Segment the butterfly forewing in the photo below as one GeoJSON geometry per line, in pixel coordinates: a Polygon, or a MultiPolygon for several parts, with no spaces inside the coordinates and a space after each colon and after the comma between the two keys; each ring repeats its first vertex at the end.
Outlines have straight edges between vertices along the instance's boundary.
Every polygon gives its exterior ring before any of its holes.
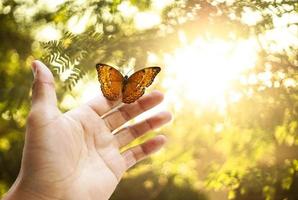
{"type": "Polygon", "coordinates": [[[135,101],[141,97],[144,93],[147,86],[148,88],[152,83],[157,74],[161,71],[160,67],[149,67],[138,71],[131,75],[125,83],[123,87],[124,87],[122,91],[122,99],[123,103],[131,103],[135,101]]]}
{"type": "Polygon", "coordinates": [[[96,67],[98,74],[98,79],[101,84],[101,89],[104,96],[109,100],[113,101],[118,100],[121,96],[121,94],[123,87],[124,78],[122,74],[116,69],[106,64],[100,64],[102,63],[98,64],[97,63],[96,67]]]}

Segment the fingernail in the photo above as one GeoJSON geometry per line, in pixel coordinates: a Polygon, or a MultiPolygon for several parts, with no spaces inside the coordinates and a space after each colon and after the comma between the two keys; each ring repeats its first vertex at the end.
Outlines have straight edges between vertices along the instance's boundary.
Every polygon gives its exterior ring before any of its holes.
{"type": "Polygon", "coordinates": [[[36,77],[37,71],[37,63],[34,61],[33,60],[31,67],[34,77],[36,77]]]}

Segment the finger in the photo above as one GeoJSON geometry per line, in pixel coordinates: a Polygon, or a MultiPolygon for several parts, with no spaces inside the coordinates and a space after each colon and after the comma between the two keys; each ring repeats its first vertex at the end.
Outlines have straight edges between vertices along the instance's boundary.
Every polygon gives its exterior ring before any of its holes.
{"type": "Polygon", "coordinates": [[[50,70],[41,62],[37,60],[32,63],[32,68],[34,76],[33,88],[32,93],[32,106],[38,105],[42,105],[43,107],[47,105],[52,105],[56,106],[57,102],[56,94],[55,89],[54,82],[54,78],[50,70]]]}
{"type": "Polygon", "coordinates": [[[96,97],[88,102],[87,105],[100,116],[104,115],[105,114],[114,108],[118,106],[121,102],[120,100],[116,101],[111,101],[107,99],[106,99],[102,94],[97,97],[96,97]]]}
{"type": "Polygon", "coordinates": [[[131,148],[122,153],[122,156],[125,161],[127,169],[131,167],[141,160],[145,158],[153,153],[157,151],[164,145],[166,141],[166,137],[162,135],[159,135],[154,138],[142,144],[131,148]]]}
{"type": "Polygon", "coordinates": [[[156,91],[144,96],[135,102],[131,104],[126,104],[122,106],[115,111],[107,115],[103,118],[106,123],[108,127],[112,131],[119,127],[131,119],[152,108],[159,104],[163,99],[163,94],[157,91],[156,91]]]}
{"type": "Polygon", "coordinates": [[[115,136],[116,142],[119,148],[124,147],[137,138],[143,135],[147,132],[158,128],[167,123],[171,120],[172,116],[169,112],[162,112],[158,114],[157,115],[138,123],[131,126],[126,127],[118,131],[115,136]]]}

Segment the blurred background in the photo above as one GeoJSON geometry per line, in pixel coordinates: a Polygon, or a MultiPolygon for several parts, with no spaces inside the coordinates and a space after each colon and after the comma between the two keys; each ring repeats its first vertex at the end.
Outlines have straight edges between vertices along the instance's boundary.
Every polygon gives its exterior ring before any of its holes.
{"type": "MultiPolygon", "coordinates": [[[[47,64],[55,75],[60,110],[65,111],[87,101],[100,93],[95,67],[96,62],[107,63],[117,67],[124,73],[129,73],[147,66],[157,65],[162,67],[162,71],[147,92],[154,89],[164,91],[166,98],[163,104],[139,117],[135,121],[164,109],[168,109],[174,114],[174,121],[156,132],[168,135],[168,145],[157,154],[137,165],[127,173],[111,199],[116,200],[142,199],[147,200],[217,200],[233,199],[242,200],[298,200],[298,194],[298,2],[294,0],[200,0],[106,0],[0,0],[0,197],[5,193],[14,181],[19,171],[27,116],[30,107],[31,87],[33,77],[30,67],[32,60],[40,59],[47,64]]],[[[153,133],[135,142],[139,142],[157,133],[153,133]]]]}

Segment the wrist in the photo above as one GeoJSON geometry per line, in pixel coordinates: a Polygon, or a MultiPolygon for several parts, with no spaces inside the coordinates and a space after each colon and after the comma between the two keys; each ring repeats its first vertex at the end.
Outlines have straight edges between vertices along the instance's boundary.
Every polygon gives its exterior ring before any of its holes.
{"type": "Polygon", "coordinates": [[[39,199],[48,200],[52,200],[53,198],[48,197],[38,193],[33,190],[31,190],[29,186],[22,182],[21,178],[18,177],[14,184],[12,186],[9,190],[4,196],[3,200],[41,200],[39,199]]]}
{"type": "Polygon", "coordinates": [[[4,200],[34,200],[41,199],[32,193],[26,191],[20,190],[17,188],[14,189],[16,190],[9,190],[7,194],[6,193],[3,199],[4,200]]]}

